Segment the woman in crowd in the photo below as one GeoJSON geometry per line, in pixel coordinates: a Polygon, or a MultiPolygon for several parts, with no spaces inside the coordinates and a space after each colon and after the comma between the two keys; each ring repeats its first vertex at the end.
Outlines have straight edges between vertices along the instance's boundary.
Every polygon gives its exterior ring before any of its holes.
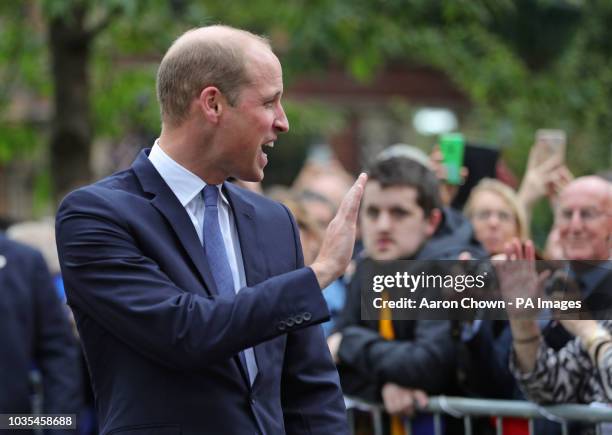
{"type": "MultiPolygon", "coordinates": [[[[508,365],[512,346],[512,337],[508,323],[504,321],[485,321],[473,323],[474,331],[464,343],[465,348],[470,356],[466,368],[466,385],[473,395],[503,399],[525,399],[508,365]]],[[[465,207],[464,212],[473,225],[475,236],[490,255],[498,258],[504,255],[504,245],[514,239],[527,240],[529,236],[529,225],[525,209],[517,194],[512,188],[497,180],[484,178],[472,191],[465,207]]],[[[507,418],[503,420],[504,433],[520,435],[528,433],[528,421],[521,419],[507,418]]],[[[559,433],[559,429],[549,422],[536,421],[537,433],[549,435],[559,433]]]]}
{"type": "Polygon", "coordinates": [[[518,237],[522,240],[529,238],[529,228],[525,211],[514,190],[510,187],[497,180],[491,179],[483,179],[472,191],[466,204],[464,212],[473,225],[476,237],[491,256],[502,253],[505,244],[518,237]]]}
{"type": "MultiPolygon", "coordinates": [[[[575,337],[557,351],[547,345],[535,320],[526,319],[518,315],[514,316],[510,312],[510,321],[515,343],[511,360],[511,370],[530,400],[540,403],[573,403],[612,402],[612,321],[561,319],[560,323],[575,337]]],[[[523,244],[516,240],[507,246],[506,251],[507,257],[517,261],[509,261],[497,266],[497,272],[502,293],[511,296],[517,285],[535,295],[539,281],[534,267],[528,267],[535,259],[533,244],[530,240],[523,244]]]]}

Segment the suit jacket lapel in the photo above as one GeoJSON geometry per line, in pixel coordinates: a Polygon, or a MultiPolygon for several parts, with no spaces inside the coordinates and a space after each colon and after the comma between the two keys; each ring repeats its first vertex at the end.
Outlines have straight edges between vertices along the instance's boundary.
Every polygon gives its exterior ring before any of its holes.
{"type": "Polygon", "coordinates": [[[256,226],[256,215],[254,206],[247,200],[242,192],[234,185],[227,182],[223,185],[234,214],[234,218],[239,238],[247,284],[249,286],[255,285],[265,280],[268,276],[266,270],[264,253],[261,249],[258,239],[258,232],[256,226]]]}
{"type": "Polygon", "coordinates": [[[132,167],[142,186],[144,191],[154,195],[150,202],[164,216],[174,231],[200,275],[203,283],[210,293],[218,294],[210,269],[205,257],[203,249],[192,223],[185,209],[148,159],[148,150],[143,150],[138,156],[132,167]]]}
{"type": "MultiPolygon", "coordinates": [[[[254,206],[249,202],[239,188],[230,183],[226,182],[224,188],[233,211],[235,223],[237,229],[246,277],[247,285],[252,286],[264,281],[269,275],[266,269],[264,253],[258,240],[258,234],[256,222],[256,214],[254,206]]],[[[263,360],[265,342],[261,344],[253,347],[254,353],[258,368],[258,373],[252,387],[255,388],[258,380],[261,379],[261,373],[264,369],[263,360]]],[[[245,373],[246,375],[246,367],[243,367],[245,373]]]]}

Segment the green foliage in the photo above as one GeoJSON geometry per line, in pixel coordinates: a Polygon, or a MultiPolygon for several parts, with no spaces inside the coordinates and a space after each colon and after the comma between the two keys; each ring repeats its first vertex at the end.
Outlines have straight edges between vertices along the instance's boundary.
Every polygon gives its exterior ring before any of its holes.
{"type": "Polygon", "coordinates": [[[97,135],[118,140],[131,131],[138,130],[153,132],[159,129],[159,113],[153,84],[155,80],[155,69],[150,65],[131,68],[124,71],[120,69],[114,68],[110,65],[100,65],[95,78],[93,105],[94,124],[97,135]]]}
{"type": "MultiPolygon", "coordinates": [[[[154,91],[155,69],[164,51],[179,34],[190,27],[221,22],[268,35],[282,60],[288,85],[302,75],[339,67],[365,83],[388,64],[418,64],[432,66],[447,74],[470,99],[473,107],[462,126],[482,141],[501,145],[512,168],[521,173],[537,127],[565,128],[569,134],[568,162],[577,175],[610,166],[610,137],[612,123],[612,42],[608,30],[612,17],[612,2],[605,0],[581,1],[541,0],[232,0],[127,0],[30,0],[0,3],[0,161],[5,161],[45,143],[39,125],[24,123],[16,126],[7,113],[13,96],[20,93],[35,99],[49,99],[52,94],[45,22],[58,18],[71,19],[76,4],[86,15],[85,26],[104,29],[95,36],[90,67],[94,136],[118,141],[130,130],[158,131],[159,121],[154,91]]],[[[287,107],[293,134],[286,140],[300,142],[341,128],[344,115],[324,107],[288,102],[287,107]]]]}
{"type": "Polygon", "coordinates": [[[41,135],[39,130],[29,125],[11,124],[0,123],[0,164],[10,161],[14,158],[31,153],[41,141],[41,135]]]}
{"type": "MultiPolygon", "coordinates": [[[[20,121],[22,103],[18,99],[39,101],[51,95],[51,84],[48,62],[47,47],[43,28],[40,22],[31,22],[27,20],[27,13],[33,5],[26,2],[1,2],[0,7],[0,166],[15,159],[34,155],[37,149],[44,141],[45,127],[36,120],[25,122],[20,121]]],[[[34,194],[34,198],[45,197],[40,203],[48,203],[49,194],[48,190],[40,195],[34,194]]],[[[34,186],[49,186],[48,182],[42,181],[34,186]]],[[[40,215],[38,208],[35,215],[40,215]]],[[[42,189],[34,189],[38,192],[42,189]]]]}
{"type": "Polygon", "coordinates": [[[54,210],[50,210],[50,206],[49,199],[51,195],[52,178],[49,170],[45,169],[38,172],[35,175],[33,186],[32,203],[32,212],[34,216],[48,216],[54,214],[54,210]]]}

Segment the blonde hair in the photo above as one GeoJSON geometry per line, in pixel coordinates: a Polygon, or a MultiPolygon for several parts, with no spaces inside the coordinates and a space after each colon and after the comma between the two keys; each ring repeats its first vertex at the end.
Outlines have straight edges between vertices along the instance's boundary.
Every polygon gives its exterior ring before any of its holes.
{"type": "Polygon", "coordinates": [[[521,240],[526,240],[530,238],[530,231],[527,218],[527,214],[523,205],[518,198],[517,193],[509,186],[495,179],[488,178],[484,178],[473,188],[464,208],[464,214],[471,220],[474,214],[474,199],[478,193],[486,191],[498,195],[511,209],[514,216],[518,231],[518,234],[521,240]]]}

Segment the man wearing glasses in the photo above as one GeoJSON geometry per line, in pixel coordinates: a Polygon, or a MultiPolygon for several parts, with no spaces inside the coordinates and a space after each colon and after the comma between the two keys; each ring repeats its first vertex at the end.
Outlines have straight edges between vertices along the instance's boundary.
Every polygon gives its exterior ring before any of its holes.
{"type": "MultiPolygon", "coordinates": [[[[598,176],[586,176],[578,178],[569,184],[561,191],[555,214],[555,227],[559,234],[559,243],[565,259],[570,261],[569,274],[577,283],[583,302],[583,306],[590,314],[591,318],[604,319],[612,306],[612,269],[610,265],[610,250],[612,246],[612,183],[598,176]]],[[[527,352],[528,345],[533,352],[538,344],[537,340],[521,341],[525,337],[539,337],[540,331],[536,322],[525,321],[513,326],[513,334],[516,345],[518,337],[519,352],[527,352]]],[[[555,349],[563,347],[572,336],[557,322],[551,322],[542,332],[549,346],[555,349]]]]}

